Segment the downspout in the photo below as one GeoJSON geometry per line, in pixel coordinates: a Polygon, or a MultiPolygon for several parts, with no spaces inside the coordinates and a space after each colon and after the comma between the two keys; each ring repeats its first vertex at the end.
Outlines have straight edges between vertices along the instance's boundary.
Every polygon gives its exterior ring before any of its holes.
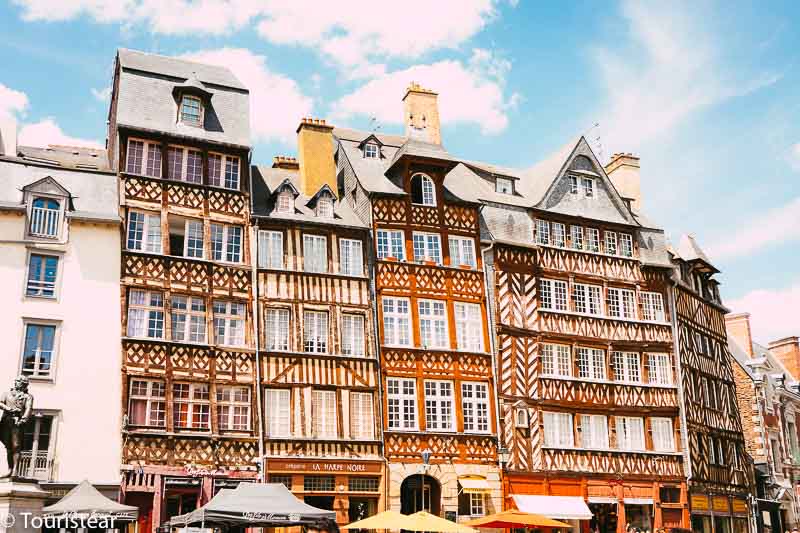
{"type": "Polygon", "coordinates": [[[687,493],[692,476],[692,469],[688,436],[688,429],[686,415],[685,393],[681,360],[681,354],[679,350],[679,329],[677,317],[675,292],[678,290],[677,280],[671,279],[672,285],[669,294],[670,313],[671,317],[673,333],[673,351],[675,355],[676,367],[678,375],[678,385],[677,390],[679,403],[680,405],[679,410],[681,425],[681,433],[687,485],[687,493]]]}
{"type": "MultiPolygon", "coordinates": [[[[258,294],[258,248],[257,243],[258,231],[257,220],[253,217],[251,221],[250,229],[251,233],[250,246],[251,270],[251,282],[253,325],[255,348],[256,386],[256,393],[258,421],[258,482],[266,482],[264,444],[264,406],[262,398],[260,339],[258,294]]],[[[252,171],[250,175],[251,195],[253,190],[252,183],[252,171]]]]}

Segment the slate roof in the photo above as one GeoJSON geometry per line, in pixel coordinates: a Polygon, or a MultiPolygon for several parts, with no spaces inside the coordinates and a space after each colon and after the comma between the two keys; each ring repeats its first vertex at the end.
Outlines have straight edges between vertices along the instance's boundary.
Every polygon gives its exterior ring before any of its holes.
{"type": "Polygon", "coordinates": [[[747,363],[750,358],[744,350],[733,337],[728,336],[728,348],[733,358],[751,379],[755,378],[752,368],[747,363]]]}
{"type": "Polygon", "coordinates": [[[570,155],[572,154],[582,137],[577,137],[564,145],[555,152],[523,172],[523,175],[518,186],[522,193],[528,198],[532,205],[536,205],[541,201],[553,182],[563,169],[570,155]]]}
{"type": "Polygon", "coordinates": [[[705,253],[696,241],[692,235],[684,234],[681,238],[678,245],[677,252],[680,257],[686,261],[691,261],[698,260],[702,261],[713,268],[713,264],[705,253]]]}
{"type": "Polygon", "coordinates": [[[76,147],[61,145],[50,145],[46,147],[17,146],[17,155],[22,159],[32,162],[67,168],[86,170],[111,171],[108,161],[106,150],[81,147],[76,147]]]}

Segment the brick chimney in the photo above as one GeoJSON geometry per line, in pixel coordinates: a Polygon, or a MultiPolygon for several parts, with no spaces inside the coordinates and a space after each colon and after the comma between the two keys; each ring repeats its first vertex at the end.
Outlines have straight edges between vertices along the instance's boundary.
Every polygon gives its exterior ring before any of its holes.
{"type": "Polygon", "coordinates": [[[284,169],[289,170],[299,170],[299,164],[297,159],[293,157],[285,156],[274,156],[273,161],[272,168],[284,169]]]}
{"type": "Polygon", "coordinates": [[[326,124],[325,120],[313,118],[303,118],[297,129],[298,139],[298,152],[301,192],[308,196],[313,196],[326,183],[335,194],[337,190],[336,175],[336,166],[334,161],[332,132],[333,126],[326,124]]]}
{"type": "Polygon", "coordinates": [[[748,357],[753,358],[754,354],[753,352],[749,313],[739,313],[737,314],[729,314],[725,316],[725,320],[727,335],[733,338],[742,349],[747,353],[748,357]]]}
{"type": "Polygon", "coordinates": [[[630,153],[615,153],[605,168],[607,174],[611,180],[614,186],[623,198],[629,199],[631,205],[635,211],[640,211],[642,207],[642,203],[640,183],[640,158],[630,153]]]}
{"type": "Polygon", "coordinates": [[[786,368],[796,381],[800,375],[800,339],[796,336],[792,336],[770,342],[768,346],[770,353],[779,360],[786,368]]]}
{"type": "Polygon", "coordinates": [[[10,117],[0,117],[0,155],[13,156],[17,156],[17,124],[15,118],[8,116],[10,117]]]}
{"type": "Polygon", "coordinates": [[[441,145],[440,120],[438,106],[438,94],[422,87],[414,82],[412,82],[403,98],[404,106],[404,118],[405,130],[408,137],[431,143],[441,145]]]}

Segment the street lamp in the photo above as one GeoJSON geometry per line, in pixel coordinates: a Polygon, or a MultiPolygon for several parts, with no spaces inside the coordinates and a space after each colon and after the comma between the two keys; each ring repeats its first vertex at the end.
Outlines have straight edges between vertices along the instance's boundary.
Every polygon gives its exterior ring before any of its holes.
{"type": "Polygon", "coordinates": [[[501,469],[505,471],[507,465],[510,461],[510,451],[505,447],[499,447],[497,451],[498,457],[498,461],[500,465],[501,469]]]}
{"type": "MultiPolygon", "coordinates": [[[[429,449],[426,449],[421,452],[423,463],[423,471],[424,473],[422,478],[421,489],[422,510],[426,510],[431,511],[432,509],[426,508],[425,501],[425,477],[427,474],[430,467],[430,460],[432,453],[429,449]]],[[[430,493],[428,496],[428,501],[430,504],[430,493]]]]}

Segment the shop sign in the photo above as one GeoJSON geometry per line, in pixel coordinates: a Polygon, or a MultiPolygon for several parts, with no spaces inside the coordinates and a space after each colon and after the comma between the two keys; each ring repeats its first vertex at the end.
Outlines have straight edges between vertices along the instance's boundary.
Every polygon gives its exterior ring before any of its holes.
{"type": "Polygon", "coordinates": [[[709,511],[709,501],[708,496],[700,494],[691,494],[690,499],[691,507],[693,511],[709,511]]]}
{"type": "Polygon", "coordinates": [[[732,508],[734,513],[741,514],[747,514],[748,510],[747,506],[747,502],[745,500],[741,499],[734,498],[732,501],[732,508]]]}
{"type": "Polygon", "coordinates": [[[730,513],[729,500],[726,496],[714,496],[712,502],[714,512],[726,513],[730,513]]]}
{"type": "Polygon", "coordinates": [[[216,468],[207,468],[201,467],[189,466],[185,468],[188,476],[195,477],[206,477],[213,476],[226,475],[227,473],[226,469],[216,468]]]}
{"type": "Polygon", "coordinates": [[[267,468],[269,472],[284,471],[298,472],[329,473],[381,473],[381,463],[359,462],[330,462],[306,461],[268,460],[267,464],[267,468]]]}

